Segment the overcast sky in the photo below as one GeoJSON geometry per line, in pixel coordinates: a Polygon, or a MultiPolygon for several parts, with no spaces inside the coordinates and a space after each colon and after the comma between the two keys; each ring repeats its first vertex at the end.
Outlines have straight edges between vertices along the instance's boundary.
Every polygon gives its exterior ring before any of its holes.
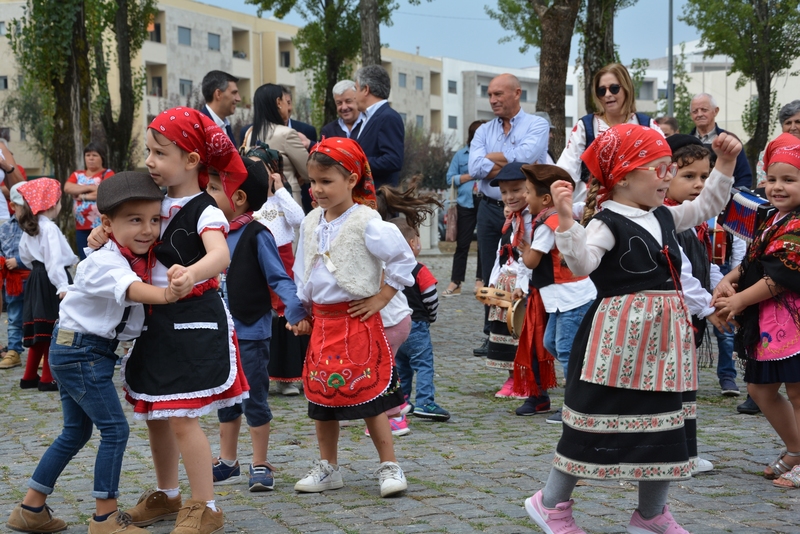
{"type": "MultiPolygon", "coordinates": [[[[394,13],[392,27],[381,26],[381,42],[395,49],[415,54],[418,46],[420,55],[436,57],[441,56],[502,66],[522,68],[537,64],[537,51],[532,49],[524,55],[519,52],[519,40],[498,45],[498,40],[507,34],[498,23],[487,16],[484,8],[487,4],[493,7],[497,4],[490,0],[434,0],[429,3],[424,1],[418,6],[411,6],[407,0],[397,0],[400,6],[394,13]]],[[[628,65],[633,58],[653,58],[665,56],[668,42],[668,2],[664,0],[639,0],[636,5],[618,12],[615,24],[615,38],[622,61],[628,65]]],[[[695,29],[677,20],[682,13],[685,0],[674,0],[674,44],[699,38],[695,29]]],[[[244,0],[203,0],[204,3],[256,15],[256,7],[245,4],[244,0]]],[[[291,13],[284,20],[288,23],[301,26],[305,23],[297,14],[291,13]]],[[[572,43],[571,58],[573,65],[578,43],[577,36],[572,43]]],[[[264,18],[270,17],[271,13],[263,13],[264,18]]]]}

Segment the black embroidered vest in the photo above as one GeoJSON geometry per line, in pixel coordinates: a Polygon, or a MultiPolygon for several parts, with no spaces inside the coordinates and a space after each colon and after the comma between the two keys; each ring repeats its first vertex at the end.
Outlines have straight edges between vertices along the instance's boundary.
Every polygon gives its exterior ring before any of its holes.
{"type": "Polygon", "coordinates": [[[231,314],[238,320],[245,324],[250,325],[271,311],[271,295],[267,280],[261,268],[258,258],[258,234],[263,231],[269,231],[265,226],[256,221],[251,221],[243,230],[232,256],[226,279],[227,296],[231,314]]]}

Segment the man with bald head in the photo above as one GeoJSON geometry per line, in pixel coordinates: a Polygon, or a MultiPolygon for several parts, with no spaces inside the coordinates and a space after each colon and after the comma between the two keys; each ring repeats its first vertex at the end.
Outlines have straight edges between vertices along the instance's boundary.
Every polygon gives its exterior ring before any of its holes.
{"type": "MultiPolygon", "coordinates": [[[[503,205],[499,188],[490,186],[490,182],[506,164],[513,162],[530,163],[546,163],[549,134],[549,123],[543,118],[523,112],[520,105],[521,89],[519,80],[511,74],[502,74],[492,79],[488,87],[488,98],[496,118],[482,125],[476,132],[469,150],[469,174],[477,181],[480,200],[477,213],[478,253],[480,255],[484,285],[488,285],[504,223],[503,205]]],[[[488,339],[474,353],[478,356],[483,356],[487,353],[488,339]]],[[[484,324],[484,333],[489,334],[488,306],[484,324]]]]}
{"type": "MultiPolygon", "coordinates": [[[[701,93],[694,96],[690,105],[690,114],[695,126],[690,135],[696,136],[709,150],[713,157],[714,153],[711,149],[711,145],[717,135],[725,131],[717,126],[715,119],[720,110],[713,96],[707,93],[701,93]]],[[[752,188],[753,175],[743,149],[737,157],[736,165],[734,171],[734,187],[743,187],[752,188]]]]}

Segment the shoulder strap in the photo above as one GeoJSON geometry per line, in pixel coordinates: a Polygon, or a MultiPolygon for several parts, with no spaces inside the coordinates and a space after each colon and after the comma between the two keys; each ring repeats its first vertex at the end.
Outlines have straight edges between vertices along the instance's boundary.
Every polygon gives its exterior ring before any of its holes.
{"type": "Polygon", "coordinates": [[[585,128],[585,147],[589,148],[588,147],[593,141],[595,139],[595,135],[593,125],[594,114],[587,114],[581,118],[585,128]]]}
{"type": "Polygon", "coordinates": [[[645,113],[637,112],[635,114],[637,118],[639,125],[645,126],[649,126],[651,121],[651,117],[645,113]]]}

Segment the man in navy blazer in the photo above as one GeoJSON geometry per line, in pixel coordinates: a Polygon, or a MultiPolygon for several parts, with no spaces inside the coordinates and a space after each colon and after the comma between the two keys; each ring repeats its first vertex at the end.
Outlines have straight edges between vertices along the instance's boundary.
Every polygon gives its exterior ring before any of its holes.
{"type": "Polygon", "coordinates": [[[237,106],[241,99],[238,88],[238,78],[222,71],[212,70],[202,79],[201,90],[206,103],[200,111],[211,119],[221,128],[225,130],[232,143],[238,147],[235,140],[230,121],[228,117],[234,114],[237,106]]]}
{"type": "Polygon", "coordinates": [[[404,158],[404,125],[401,116],[389,106],[387,101],[390,91],[390,77],[385,69],[378,65],[369,65],[359,69],[355,77],[356,101],[358,109],[366,116],[356,138],[368,159],[376,188],[386,184],[394,186],[399,185],[399,177],[404,158]]]}
{"type": "Polygon", "coordinates": [[[357,138],[364,116],[358,109],[356,102],[356,97],[355,82],[348,80],[343,80],[335,84],[332,90],[337,112],[339,118],[323,126],[320,133],[323,138],[332,137],[338,137],[357,138]]]}

